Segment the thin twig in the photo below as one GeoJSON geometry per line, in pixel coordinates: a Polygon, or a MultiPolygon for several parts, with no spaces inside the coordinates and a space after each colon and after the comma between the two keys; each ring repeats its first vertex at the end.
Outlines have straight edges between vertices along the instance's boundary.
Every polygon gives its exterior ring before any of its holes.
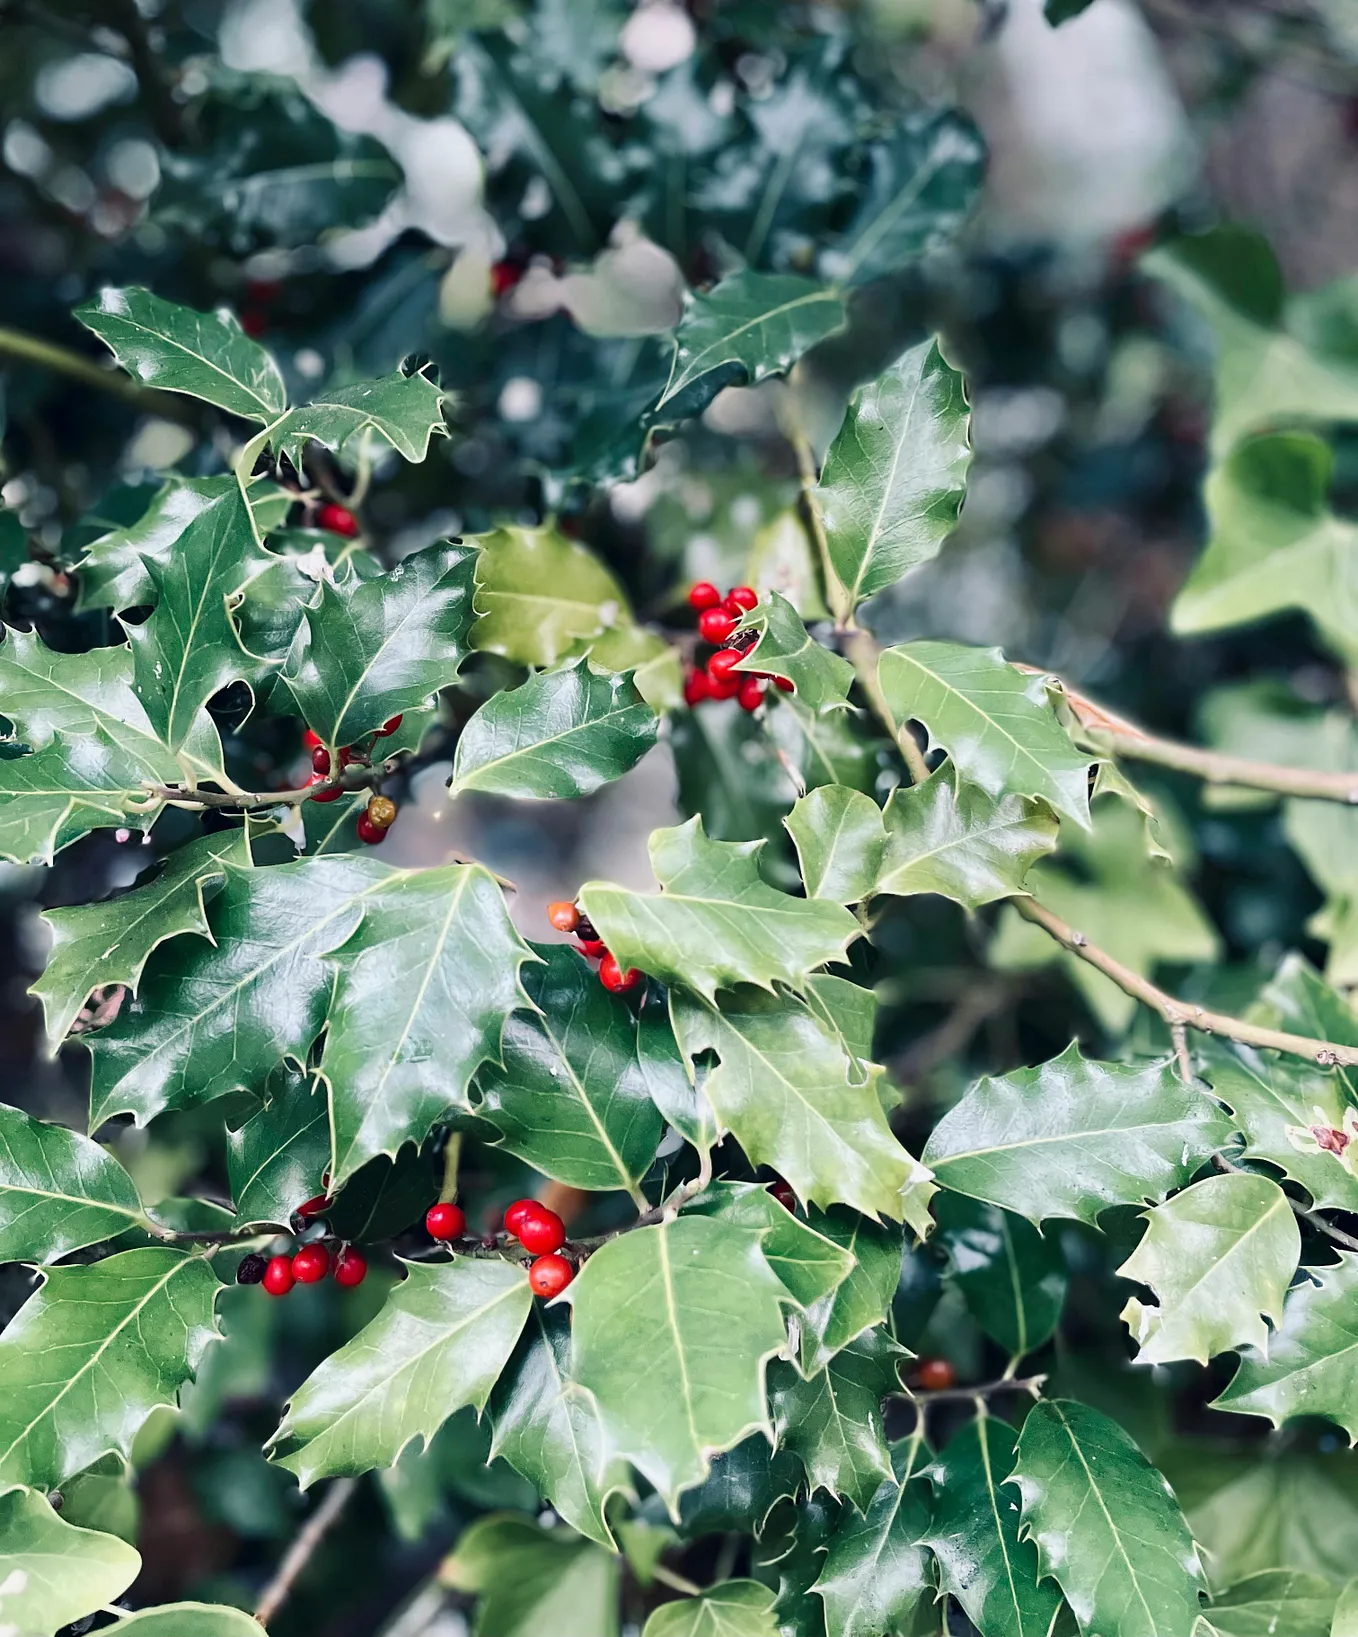
{"type": "MultiPolygon", "coordinates": [[[[1292,1197],[1284,1194],[1288,1204],[1295,1215],[1336,1244],[1350,1251],[1358,1251],[1358,1239],[1331,1224],[1317,1212],[1302,1205],[1292,1197]]],[[[1230,1174],[1254,1175],[1243,1167],[1235,1164],[1223,1154],[1219,1153],[1213,1155],[1213,1164],[1217,1169],[1230,1174]]]]}
{"type": "Polygon", "coordinates": [[[285,1556],[274,1578],[265,1589],[256,1608],[254,1617],[261,1627],[266,1627],[288,1599],[296,1582],[305,1569],[324,1537],[337,1521],[356,1489],[356,1479],[344,1478],[332,1483],[321,1503],[309,1518],[285,1556]]]}
{"type": "Polygon", "coordinates": [[[399,765],[393,758],[375,766],[350,764],[337,776],[304,787],[274,792],[240,792],[226,793],[178,786],[147,783],[145,788],[160,799],[177,805],[248,811],[261,810],[284,805],[297,806],[333,791],[347,793],[376,786],[399,770],[399,765]]]}
{"type": "Polygon", "coordinates": [[[1125,992],[1158,1014],[1172,1031],[1176,1025],[1255,1047],[1310,1059],[1321,1067],[1358,1066],[1358,1049],[1262,1026],[1176,998],[1090,942],[1086,935],[1078,931],[1029,896],[1009,900],[1020,915],[1041,928],[1068,951],[1095,968],[1125,992]]]}
{"type": "Polygon", "coordinates": [[[843,631],[853,627],[853,612],[832,561],[822,513],[816,491],[819,476],[812,447],[806,435],[797,429],[787,433],[797,461],[805,523],[820,565],[826,604],[835,618],[837,627],[843,631]]]}
{"type": "Polygon", "coordinates": [[[106,369],[93,360],[64,346],[6,327],[0,327],[0,355],[18,359],[64,375],[164,418],[184,422],[196,422],[197,416],[185,401],[170,394],[144,387],[120,371],[106,369]]]}
{"type": "Polygon", "coordinates": [[[898,729],[880,683],[878,670],[881,648],[869,632],[859,630],[851,634],[845,644],[845,655],[853,665],[859,681],[876,715],[900,750],[909,770],[913,784],[919,785],[929,778],[931,773],[926,760],[907,723],[898,729]]]}
{"type": "Polygon", "coordinates": [[[1048,1376],[1044,1373],[1024,1378],[1000,1378],[983,1384],[930,1390],[907,1389],[889,1396],[904,1398],[920,1406],[938,1402],[982,1400],[1006,1392],[1026,1392],[1035,1397],[1039,1396],[1048,1376]]]}
{"type": "Polygon", "coordinates": [[[702,1588],[687,1578],[668,1569],[662,1564],[656,1563],[650,1573],[655,1581],[687,1596],[696,1597],[702,1595],[702,1588]]]}
{"type": "Polygon", "coordinates": [[[1170,1023],[1170,1032],[1180,1078],[1185,1085],[1193,1085],[1194,1075],[1187,1039],[1186,1025],[1181,1021],[1170,1023]]]}

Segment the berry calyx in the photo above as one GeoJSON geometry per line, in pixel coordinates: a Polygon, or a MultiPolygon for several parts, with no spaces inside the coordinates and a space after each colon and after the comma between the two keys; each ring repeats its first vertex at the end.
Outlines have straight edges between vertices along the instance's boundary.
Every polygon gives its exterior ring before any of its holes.
{"type": "Polygon", "coordinates": [[[557,1251],[565,1242],[566,1236],[564,1223],[556,1213],[533,1200],[517,1219],[517,1227],[512,1231],[527,1251],[536,1256],[557,1251]]]}
{"type": "MultiPolygon", "coordinates": [[[[322,803],[336,800],[344,793],[337,785],[336,787],[314,793],[309,799],[322,803]]],[[[317,772],[313,772],[306,782],[309,787],[325,783],[329,778],[328,774],[317,772]]]]}
{"type": "Polygon", "coordinates": [[[359,841],[369,845],[378,845],[385,841],[389,832],[387,828],[374,825],[365,810],[359,817],[356,827],[356,831],[359,841]]]}
{"type": "Polygon", "coordinates": [[[795,1192],[787,1181],[780,1178],[769,1186],[768,1191],[773,1198],[788,1211],[795,1214],[797,1203],[795,1192]]]}
{"type": "Polygon", "coordinates": [[[323,742],[315,732],[309,728],[303,731],[302,742],[305,749],[312,751],[323,747],[323,742]]]}
{"type": "Polygon", "coordinates": [[[745,612],[752,610],[758,603],[758,594],[755,589],[747,585],[738,585],[731,590],[726,600],[729,604],[733,604],[745,612]]]}
{"type": "Polygon", "coordinates": [[[564,1257],[554,1253],[550,1253],[537,1258],[530,1267],[528,1280],[532,1293],[545,1299],[550,1299],[560,1294],[570,1283],[574,1276],[574,1269],[564,1257]]]}
{"type": "Polygon", "coordinates": [[[295,1282],[291,1257],[280,1255],[269,1259],[261,1281],[264,1289],[273,1296],[282,1296],[290,1292],[295,1282]]]}
{"type": "Polygon", "coordinates": [[[626,993],[636,988],[643,980],[644,975],[639,969],[633,968],[622,969],[614,955],[610,952],[604,954],[599,969],[599,978],[604,988],[613,993],[626,993]]]}
{"type": "Polygon", "coordinates": [[[956,1383],[956,1374],[952,1365],[948,1360],[938,1357],[926,1357],[919,1361],[915,1373],[919,1386],[925,1391],[941,1391],[951,1389],[956,1383]]]}
{"type": "Polygon", "coordinates": [[[304,1245],[293,1257],[291,1264],[292,1277],[298,1282],[306,1284],[322,1281],[330,1270],[331,1258],[329,1251],[321,1244],[304,1245]]]}
{"type": "Polygon", "coordinates": [[[268,1259],[259,1253],[250,1253],[243,1258],[237,1268],[236,1281],[238,1285],[254,1285],[262,1282],[268,1266],[268,1259]]]}
{"type": "Polygon", "coordinates": [[[697,581],[690,587],[687,600],[691,608],[700,613],[708,609],[717,607],[722,601],[721,593],[715,585],[707,581],[697,581]]]}
{"type": "Polygon", "coordinates": [[[709,679],[705,671],[696,668],[690,670],[685,677],[683,687],[683,696],[687,707],[692,708],[710,697],[709,679]]]}
{"type": "Polygon", "coordinates": [[[399,728],[403,720],[403,713],[399,713],[386,720],[376,733],[377,738],[393,735],[399,728]]]}
{"type": "Polygon", "coordinates": [[[741,708],[749,713],[758,709],[763,701],[767,685],[761,678],[752,675],[745,677],[739,688],[738,701],[741,708]]]}
{"type": "Polygon", "coordinates": [[[373,826],[385,830],[392,825],[397,815],[397,806],[391,799],[380,795],[373,795],[366,808],[366,817],[373,826]]]}
{"type": "Polygon", "coordinates": [[[359,1252],[351,1248],[345,1248],[339,1254],[334,1266],[333,1277],[336,1283],[344,1288],[353,1288],[361,1284],[366,1276],[368,1269],[366,1258],[359,1252]]]}
{"type": "Polygon", "coordinates": [[[715,607],[704,610],[699,616],[698,627],[699,633],[703,640],[717,646],[723,645],[736,629],[737,619],[723,607],[715,607]]]}
{"type": "Polygon", "coordinates": [[[316,515],[317,528],[349,538],[356,537],[360,532],[360,526],[357,519],[349,509],[334,503],[326,503],[319,508],[316,515]]]}
{"type": "Polygon", "coordinates": [[[568,901],[553,901],[547,905],[546,914],[549,924],[556,930],[563,933],[572,933],[578,928],[580,918],[576,904],[568,901]]]}
{"type": "Polygon", "coordinates": [[[331,770],[331,759],[329,750],[322,744],[312,749],[312,767],[315,772],[327,776],[331,770]]]}
{"type": "Polygon", "coordinates": [[[523,1218],[524,1214],[536,1208],[536,1201],[528,1198],[521,1198],[511,1203],[504,1213],[503,1220],[503,1225],[506,1232],[512,1235],[517,1235],[519,1224],[523,1218]]]}
{"type": "Polygon", "coordinates": [[[581,938],[577,942],[577,948],[581,954],[590,959],[599,959],[607,954],[606,946],[602,940],[581,938]]]}
{"type": "Polygon", "coordinates": [[[334,1201],[323,1193],[313,1197],[298,1207],[295,1214],[304,1218],[315,1216],[330,1208],[334,1201]]]}
{"type": "Polygon", "coordinates": [[[712,655],[708,663],[707,670],[709,681],[719,683],[728,679],[737,665],[741,663],[743,656],[739,650],[724,647],[712,655]]]}
{"type": "Polygon", "coordinates": [[[444,1242],[462,1237],[466,1230],[465,1212],[454,1202],[439,1202],[429,1208],[425,1220],[426,1229],[434,1240],[444,1242]]]}

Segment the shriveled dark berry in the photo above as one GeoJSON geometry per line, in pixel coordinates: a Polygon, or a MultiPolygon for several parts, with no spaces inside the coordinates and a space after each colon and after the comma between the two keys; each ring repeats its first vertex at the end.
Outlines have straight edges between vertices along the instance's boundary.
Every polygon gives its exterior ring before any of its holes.
{"type": "Polygon", "coordinates": [[[268,1267],[268,1258],[258,1253],[249,1253],[241,1260],[236,1273],[236,1282],[241,1285],[254,1285],[262,1282],[268,1267]]]}

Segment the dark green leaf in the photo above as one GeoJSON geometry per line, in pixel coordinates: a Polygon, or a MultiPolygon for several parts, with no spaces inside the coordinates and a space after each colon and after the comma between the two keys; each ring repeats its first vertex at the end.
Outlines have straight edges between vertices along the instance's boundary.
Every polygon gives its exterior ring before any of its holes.
{"type": "Polygon", "coordinates": [[[1042,1237],[1024,1218],[959,1194],[941,1192],[934,1201],[940,1241],[949,1258],[949,1277],[961,1292],[969,1312],[983,1330],[1016,1360],[1034,1351],[1050,1338],[1059,1323],[1067,1286],[1066,1264],[1055,1236],[1042,1237]]]}
{"type": "Polygon", "coordinates": [[[669,1602],[656,1610],[647,1621],[641,1637],[722,1637],[723,1632],[742,1637],[778,1637],[779,1629],[774,1613],[775,1592],[758,1582],[746,1580],[729,1580],[712,1586],[696,1597],[669,1602]]]}
{"type": "Polygon", "coordinates": [[[883,816],[886,838],[876,892],[905,896],[922,892],[938,893],[970,909],[1022,891],[1032,864],[1056,847],[1057,819],[1045,804],[1008,796],[996,800],[974,785],[951,777],[944,767],[920,785],[891,792],[883,816]]]}
{"type": "Polygon", "coordinates": [[[1337,1599],[1334,1587],[1322,1578],[1289,1570],[1269,1570],[1237,1582],[1213,1598],[1208,1615],[1212,1629],[1226,1637],[1276,1637],[1285,1631],[1288,1637],[1331,1637],[1337,1599]]]}
{"type": "Polygon", "coordinates": [[[420,463],[427,458],[431,436],[446,434],[443,406],[448,395],[422,372],[397,374],[331,389],[305,406],[295,408],[271,430],[271,441],[277,454],[286,456],[300,472],[305,444],[310,440],[321,444],[354,463],[366,452],[371,458],[391,448],[409,462],[420,463]]]}
{"type": "Polygon", "coordinates": [[[271,1225],[286,1230],[293,1211],[325,1190],[321,1183],[331,1151],[329,1112],[326,1099],[311,1075],[285,1069],[273,1076],[270,1099],[263,1108],[227,1137],[228,1179],[236,1210],[236,1226],[271,1225]]]}
{"type": "Polygon", "coordinates": [[[828,1363],[834,1354],[868,1329],[885,1320],[900,1279],[903,1250],[903,1233],[895,1226],[876,1222],[838,1205],[823,1213],[812,1208],[808,1213],[808,1225],[853,1257],[853,1266],[846,1279],[812,1305],[799,1322],[801,1334],[800,1368],[808,1375],[828,1363]]]}
{"type": "Polygon", "coordinates": [[[53,1262],[76,1249],[105,1240],[144,1220],[137,1188],[120,1163],[90,1139],[64,1127],[36,1120],[22,1111],[0,1104],[0,1261],[53,1262]]]}
{"type": "Polygon", "coordinates": [[[92,829],[119,827],[148,830],[161,810],[161,804],[147,795],[145,780],[156,775],[150,766],[102,737],[67,737],[60,734],[35,754],[0,759],[0,856],[18,863],[50,863],[55,853],[92,829]]]}
{"type": "Polygon", "coordinates": [[[405,1144],[394,1157],[380,1156],[361,1167],[341,1188],[325,1215],[334,1233],[342,1239],[364,1244],[388,1239],[420,1222],[437,1193],[440,1175],[435,1162],[435,1141],[420,1146],[405,1144]]]}
{"type": "Polygon", "coordinates": [[[795,1496],[803,1474],[799,1461],[790,1452],[773,1449],[764,1433],[756,1433],[713,1460],[707,1477],[698,1487],[685,1491],[680,1501],[680,1531],[688,1538],[731,1531],[762,1533],[764,1524],[780,1499],[795,1496]]]}
{"type": "Polygon", "coordinates": [[[463,1535],[440,1571],[444,1583],[479,1595],[477,1637],[537,1637],[545,1632],[557,1637],[618,1637],[618,1558],[564,1531],[545,1529],[528,1518],[505,1514],[480,1518],[463,1535]]]}
{"type": "Polygon", "coordinates": [[[717,1181],[683,1206],[684,1214],[712,1216],[760,1232],[763,1254],[797,1305],[806,1310],[829,1297],[854,1271],[853,1255],[835,1239],[817,1231],[781,1205],[766,1188],[758,1184],[717,1181]]]}

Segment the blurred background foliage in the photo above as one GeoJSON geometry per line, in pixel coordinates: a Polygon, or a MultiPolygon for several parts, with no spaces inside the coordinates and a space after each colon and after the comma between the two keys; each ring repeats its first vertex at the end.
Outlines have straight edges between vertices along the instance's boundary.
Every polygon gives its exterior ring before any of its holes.
{"type": "MultiPolygon", "coordinates": [[[[228,304],[305,390],[427,361],[456,393],[452,434],[423,465],[379,466],[363,501],[366,538],[387,563],[444,535],[551,515],[605,561],[642,619],[663,630],[693,577],[808,583],[787,417],[795,412],[823,450],[849,390],[934,329],[970,382],[976,458],[960,529],[940,558],[879,597],[869,619],[883,642],[924,633],[1001,646],[1162,731],[1273,753],[1358,685],[1302,612],[1218,636],[1171,637],[1165,616],[1206,534],[1200,492],[1211,423],[1210,339],[1201,316],[1138,263],[1156,238],[1236,220],[1262,233],[1324,348],[1358,352],[1358,283],[1308,310],[1304,298],[1358,266],[1358,5],[1345,0],[1098,0],[1055,28],[1037,0],[881,0],[799,6],[749,0],[185,0],[0,0],[0,483],[4,617],[71,651],[108,640],[107,612],[81,609],[75,566],[90,539],[139,515],[166,471],[221,471],[235,437],[224,417],[181,402],[162,418],[73,374],[48,343],[104,368],[68,311],[104,284],[138,284],[199,308],[228,304]],[[637,460],[684,293],[742,265],[842,281],[852,320],[781,382],[726,390],[678,435],[659,425],[637,460]],[[880,277],[862,230],[899,178],[929,175],[900,231],[920,254],[909,276],[880,277]]],[[[139,1441],[134,1483],[111,1471],[73,1485],[66,1516],[136,1537],[146,1562],[138,1602],[197,1595],[250,1605],[306,1510],[292,1480],[258,1454],[284,1396],[380,1303],[381,1278],[353,1293],[324,1288],[285,1305],[227,1293],[227,1333],[181,1417],[156,1416],[139,1441]]],[[[778,839],[795,783],[829,757],[845,781],[882,792],[895,778],[887,755],[839,717],[832,742],[810,743],[790,707],[757,725],[730,704],[676,716],[667,743],[596,799],[530,813],[483,797],[445,805],[447,746],[499,662],[482,655],[423,756],[390,851],[397,862],[436,863],[464,848],[518,881],[521,926],[541,937],[540,904],[594,874],[645,883],[647,832],[697,810],[713,835],[778,839]]],[[[1260,1451],[1261,1427],[1206,1411],[1213,1370],[1128,1371],[1113,1269],[1137,1237],[1131,1212],[1107,1234],[1058,1230],[1073,1293],[1048,1360],[1062,1386],[1121,1419],[1177,1484],[1198,1536],[1228,1561],[1224,1581],[1282,1561],[1344,1578],[1358,1543],[1358,1473],[1331,1433],[1301,1424],[1260,1451]]],[[[1100,884],[1114,931],[1183,991],[1243,1005],[1289,947],[1326,960],[1307,923],[1348,881],[1345,842],[1266,802],[1224,813],[1199,786],[1148,775],[1179,875],[1151,882],[1136,824],[1061,855],[1066,890],[1100,884]]],[[[885,1001],[878,1053],[904,1091],[900,1133],[913,1146],[974,1074],[1053,1056],[1073,1035],[1106,1050],[1127,1022],[1060,963],[1036,965],[996,919],[924,897],[887,909],[868,977],[885,1001]]],[[[418,1459],[368,1481],[277,1622],[279,1637],[452,1637],[471,1598],[428,1582],[462,1527],[484,1511],[536,1503],[464,1414],[418,1459]]],[[[91,900],[130,883],[155,854],[104,832],[84,838],[48,869],[4,867],[0,879],[0,1063],[11,1102],[81,1126],[88,1068],[79,1047],[49,1059],[29,985],[43,964],[38,908],[91,900]]],[[[211,1110],[105,1132],[149,1199],[221,1191],[220,1120],[211,1110]]],[[[909,1257],[895,1313],[902,1338],[982,1375],[994,1353],[931,1247],[909,1257]]],[[[231,754],[253,788],[296,779],[301,745],[223,701],[231,754]]],[[[462,1170],[473,1213],[492,1219],[524,1181],[513,1160],[477,1144],[462,1170]]],[[[1328,500],[1340,517],[1358,516],[1358,440],[1336,436],[1328,500]]],[[[629,1529],[624,1608],[639,1617],[656,1537],[642,1519],[629,1529]]],[[[1258,294],[1279,272],[1245,239],[1226,274],[1258,294]]],[[[727,1552],[717,1515],[694,1521],[695,1564],[727,1552]]],[[[7,1269],[0,1319],[23,1301],[28,1275],[7,1269]]],[[[341,496],[340,474],[322,463],[311,477],[341,496]]]]}

